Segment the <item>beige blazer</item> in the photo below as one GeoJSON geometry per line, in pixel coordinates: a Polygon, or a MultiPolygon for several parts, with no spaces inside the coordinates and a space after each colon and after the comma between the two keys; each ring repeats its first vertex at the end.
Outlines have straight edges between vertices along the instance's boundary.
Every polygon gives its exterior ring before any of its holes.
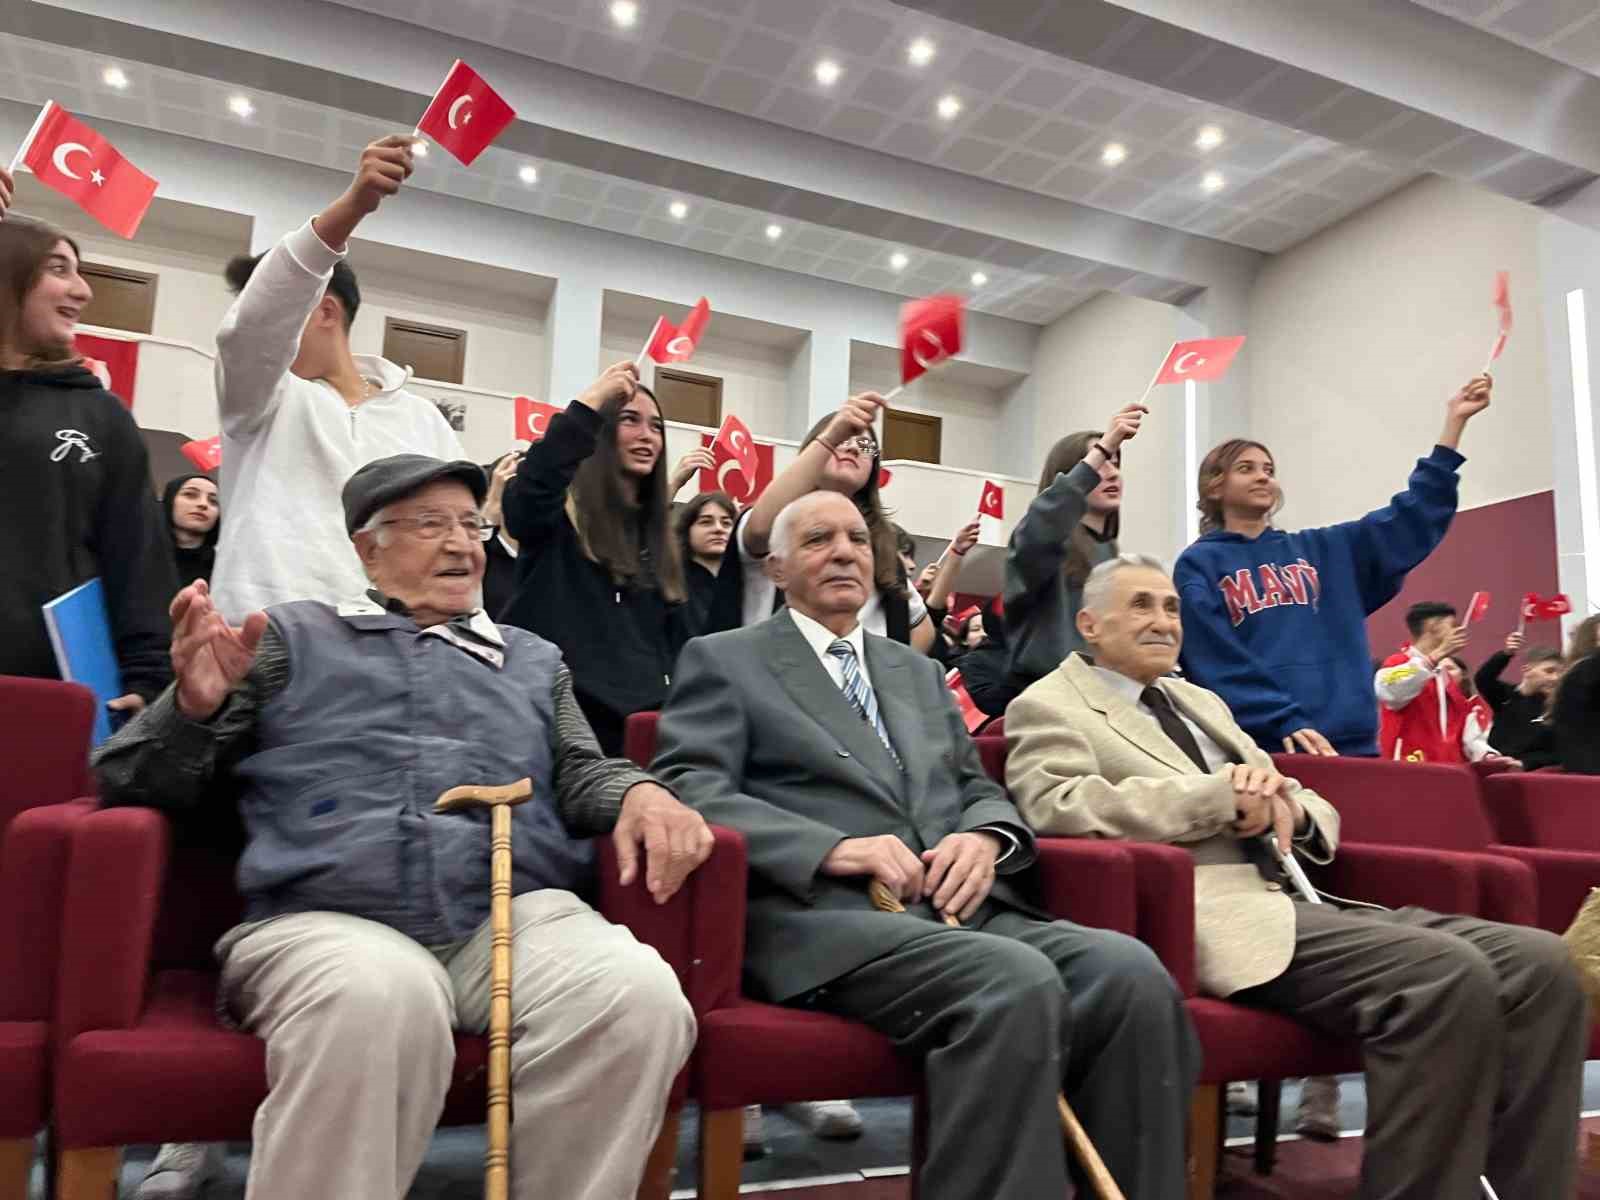
{"type": "MultiPolygon", "coordinates": [[[[1017,807],[1035,831],[1045,835],[1114,838],[1176,844],[1195,855],[1197,979],[1203,992],[1220,997],[1273,979],[1287,967],[1294,949],[1295,925],[1291,898],[1259,869],[1257,847],[1246,847],[1230,830],[1236,814],[1231,783],[1222,773],[1204,774],[1163,732],[1158,722],[1106,686],[1080,655],[1074,654],[1012,701],[1006,712],[1007,785],[1017,807]]],[[[1270,767],[1271,760],[1237,724],[1220,696],[1172,678],[1160,684],[1173,703],[1239,763],[1270,767]]],[[[1338,813],[1326,800],[1290,780],[1292,792],[1316,827],[1316,836],[1296,849],[1311,861],[1331,862],[1339,831],[1338,813]]]]}

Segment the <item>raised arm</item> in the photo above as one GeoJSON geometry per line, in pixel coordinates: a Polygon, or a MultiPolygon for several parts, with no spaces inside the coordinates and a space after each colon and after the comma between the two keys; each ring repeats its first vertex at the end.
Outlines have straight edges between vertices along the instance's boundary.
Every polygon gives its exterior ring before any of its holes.
{"type": "Polygon", "coordinates": [[[1493,711],[1498,712],[1515,692],[1515,686],[1502,680],[1501,675],[1524,644],[1524,635],[1514,631],[1506,637],[1503,649],[1489,656],[1474,675],[1474,685],[1493,711]]]}
{"type": "Polygon", "coordinates": [[[772,527],[778,515],[787,504],[817,489],[824,470],[837,448],[845,439],[859,435],[871,429],[885,402],[877,392],[865,392],[849,398],[821,434],[804,448],[792,463],[772,481],[745,518],[742,534],[744,550],[757,559],[766,555],[772,527]]]}
{"type": "Polygon", "coordinates": [[[942,557],[926,602],[930,612],[947,609],[949,601],[959,577],[965,556],[979,540],[979,520],[975,517],[958,530],[942,557]]]}
{"type": "Polygon", "coordinates": [[[301,335],[309,315],[322,299],[336,263],[344,257],[347,241],[362,218],[375,210],[384,197],[395,193],[412,170],[411,137],[395,133],[364,148],[355,177],[345,192],[321,213],[282,240],[264,256],[225,315],[217,336],[216,387],[222,428],[229,437],[242,440],[253,437],[273,419],[279,385],[298,354],[301,335]]]}

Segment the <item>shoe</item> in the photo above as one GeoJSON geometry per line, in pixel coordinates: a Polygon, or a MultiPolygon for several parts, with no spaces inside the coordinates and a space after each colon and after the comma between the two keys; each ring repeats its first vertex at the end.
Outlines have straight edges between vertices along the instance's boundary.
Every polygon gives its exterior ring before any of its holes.
{"type": "Polygon", "coordinates": [[[1338,1113],[1339,1099],[1339,1082],[1337,1077],[1324,1077],[1308,1078],[1303,1082],[1294,1130],[1302,1136],[1320,1141],[1336,1141],[1341,1133],[1338,1113]]]}
{"type": "Polygon", "coordinates": [[[1226,1093],[1226,1108],[1229,1116],[1252,1117],[1257,1115],[1258,1109],[1257,1089],[1255,1083],[1244,1081],[1235,1081],[1227,1084],[1226,1093]]]}
{"type": "Polygon", "coordinates": [[[806,1126],[816,1137],[831,1140],[844,1140],[858,1137],[862,1131],[862,1120],[849,1100],[831,1100],[787,1106],[789,1114],[806,1126]]]}
{"type": "Polygon", "coordinates": [[[200,1195],[210,1178],[221,1168],[221,1146],[209,1143],[168,1143],[160,1147],[136,1193],[137,1200],[193,1200],[200,1195]]]}
{"type": "Polygon", "coordinates": [[[764,1123],[762,1105],[747,1105],[743,1111],[743,1157],[747,1160],[763,1157],[768,1151],[764,1123]]]}

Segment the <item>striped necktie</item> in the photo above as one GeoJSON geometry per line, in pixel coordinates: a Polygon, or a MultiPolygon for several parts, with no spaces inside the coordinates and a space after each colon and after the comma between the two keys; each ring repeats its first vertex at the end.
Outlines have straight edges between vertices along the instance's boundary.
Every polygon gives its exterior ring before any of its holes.
{"type": "Polygon", "coordinates": [[[842,672],[842,690],[846,698],[859,715],[874,729],[897,767],[904,769],[901,760],[892,744],[878,708],[875,692],[861,671],[854,648],[845,639],[836,639],[827,648],[829,655],[839,660],[842,672]]]}

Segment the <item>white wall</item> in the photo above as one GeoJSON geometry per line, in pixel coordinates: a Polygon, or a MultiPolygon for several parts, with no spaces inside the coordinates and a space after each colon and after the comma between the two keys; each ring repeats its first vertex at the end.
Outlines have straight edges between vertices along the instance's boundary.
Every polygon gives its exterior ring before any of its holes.
{"type": "MultiPolygon", "coordinates": [[[[1040,340],[1033,380],[1036,396],[1030,472],[1036,480],[1050,446],[1061,437],[1085,429],[1103,430],[1114,412],[1139,399],[1178,334],[1179,310],[1156,302],[1108,292],[1076,308],[1044,330],[1040,340]]],[[[1155,554],[1170,562],[1183,544],[1184,471],[1183,458],[1183,392],[1178,386],[1155,389],[1148,403],[1151,409],[1139,438],[1123,447],[1124,491],[1119,542],[1124,551],[1155,554]]]]}
{"type": "MultiPolygon", "coordinates": [[[[713,343],[708,337],[698,348],[692,360],[676,365],[689,372],[720,378],[723,382],[722,414],[738,416],[760,440],[767,441],[785,436],[790,426],[790,376],[795,352],[776,347],[722,339],[713,343]]],[[[649,334],[649,328],[630,321],[607,321],[602,332],[598,370],[622,359],[635,359],[649,334]]],[[[642,374],[646,383],[652,382],[656,365],[647,358],[642,374]]]]}
{"type": "Polygon", "coordinates": [[[1325,524],[1358,516],[1402,488],[1411,465],[1435,443],[1449,395],[1482,368],[1497,327],[1490,293],[1496,269],[1509,270],[1516,323],[1506,351],[1495,367],[1495,403],[1469,426],[1461,448],[1470,460],[1461,473],[1461,506],[1469,508],[1553,487],[1549,375],[1540,280],[1539,231],[1549,217],[1538,210],[1435,176],[1418,182],[1266,262],[1252,294],[1249,344],[1252,394],[1249,435],[1263,440],[1273,451],[1288,499],[1281,520],[1289,527],[1325,524]]]}
{"type": "MultiPolygon", "coordinates": [[[[941,421],[941,462],[943,466],[998,474],[1014,465],[1010,447],[1005,445],[1001,436],[1008,391],[1000,387],[989,387],[960,376],[959,365],[942,370],[936,369],[916,379],[892,403],[894,409],[938,417],[941,421]]],[[[900,362],[897,350],[858,343],[853,344],[849,393],[871,390],[886,394],[900,384],[900,362]]]]}

